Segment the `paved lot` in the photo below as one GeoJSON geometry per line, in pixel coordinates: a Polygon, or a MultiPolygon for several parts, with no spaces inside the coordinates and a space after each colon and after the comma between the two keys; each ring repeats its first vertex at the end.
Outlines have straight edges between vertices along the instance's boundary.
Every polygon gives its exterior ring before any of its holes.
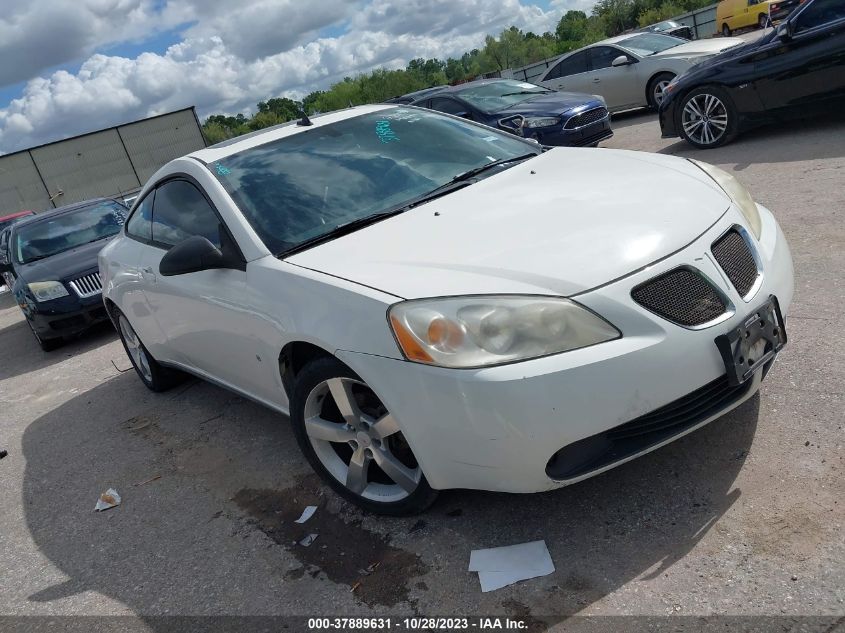
{"type": "Polygon", "coordinates": [[[798,289],[789,322],[790,342],[758,395],[730,415],[657,452],[579,485],[544,495],[518,496],[462,491],[446,492],[426,516],[399,520],[365,516],[321,487],[298,452],[287,420],[208,384],[194,381],[161,396],[148,392],[133,373],[114,333],[105,327],[51,354],[41,353],[8,294],[0,297],[0,446],[10,453],[0,464],[0,614],[416,614],[493,613],[526,616],[537,624],[568,614],[845,614],[845,541],[843,537],[845,413],[845,315],[845,119],[804,121],[784,129],[762,129],[720,149],[700,153],[679,142],[661,140],[654,115],[638,113],[615,120],[616,135],[606,146],[700,157],[735,173],[780,220],[793,248],[798,289]],[[466,571],[470,549],[542,539],[547,541],[557,573],[482,595],[475,575],[466,571]],[[91,512],[98,494],[110,486],[123,494],[123,506],[99,515],[91,512]],[[309,502],[321,507],[304,529],[292,521],[309,502]],[[311,549],[291,545],[308,531],[321,534],[311,549]],[[358,571],[377,561],[381,565],[368,577],[358,571]]]}

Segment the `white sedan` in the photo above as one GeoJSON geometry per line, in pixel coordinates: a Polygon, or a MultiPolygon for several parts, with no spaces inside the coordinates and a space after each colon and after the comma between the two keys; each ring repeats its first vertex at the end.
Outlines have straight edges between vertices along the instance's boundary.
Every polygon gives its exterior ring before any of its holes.
{"type": "Polygon", "coordinates": [[[164,390],[185,371],[228,388],[290,417],[296,439],[312,467],[340,494],[370,511],[394,514],[422,511],[442,488],[469,488],[513,492],[541,491],[577,482],[665,444],[713,420],[754,394],[785,341],[784,316],[793,296],[792,260],[778,222],[730,175],[705,163],[648,153],[568,148],[545,150],[533,143],[459,118],[406,106],[364,106],[238,138],[172,161],[156,173],[142,190],[123,231],[99,254],[104,300],[140,379],[154,391],[164,390]]]}
{"type": "Polygon", "coordinates": [[[692,41],[657,33],[637,33],[613,37],[564,55],[544,73],[537,83],[559,91],[596,93],[604,98],[611,112],[646,106],[656,108],[662,100],[663,91],[675,76],[683,73],[694,65],[727,49],[745,42],[738,38],[720,38],[692,41]]]}

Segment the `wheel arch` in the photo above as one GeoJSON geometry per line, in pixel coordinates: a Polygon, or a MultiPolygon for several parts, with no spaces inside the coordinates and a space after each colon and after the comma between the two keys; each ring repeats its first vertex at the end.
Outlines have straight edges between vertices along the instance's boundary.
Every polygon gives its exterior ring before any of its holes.
{"type": "Polygon", "coordinates": [[[645,83],[645,87],[644,91],[645,97],[645,101],[648,105],[650,102],[650,96],[652,84],[658,76],[665,74],[669,74],[673,76],[673,78],[678,76],[681,73],[669,68],[662,68],[657,70],[653,71],[645,83]]]}
{"type": "Polygon", "coordinates": [[[294,382],[299,372],[310,362],[315,359],[324,357],[337,358],[334,354],[323,347],[308,341],[298,340],[286,343],[279,353],[278,360],[279,373],[285,393],[290,401],[294,382]]]}

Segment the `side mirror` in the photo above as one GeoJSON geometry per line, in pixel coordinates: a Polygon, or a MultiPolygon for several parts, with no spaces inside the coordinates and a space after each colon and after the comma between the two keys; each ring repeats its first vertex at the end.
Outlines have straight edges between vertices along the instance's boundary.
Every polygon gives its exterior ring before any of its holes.
{"type": "Polygon", "coordinates": [[[625,55],[621,55],[612,60],[611,66],[618,67],[622,66],[629,65],[633,63],[631,59],[625,55]]]}
{"type": "Polygon", "coordinates": [[[791,40],[793,34],[792,23],[788,21],[781,23],[776,30],[777,37],[781,40],[785,42],[791,40]]]}
{"type": "Polygon", "coordinates": [[[184,274],[212,269],[227,268],[227,261],[221,251],[206,238],[201,236],[192,236],[174,246],[162,257],[159,267],[160,273],[164,276],[170,276],[184,274]]]}

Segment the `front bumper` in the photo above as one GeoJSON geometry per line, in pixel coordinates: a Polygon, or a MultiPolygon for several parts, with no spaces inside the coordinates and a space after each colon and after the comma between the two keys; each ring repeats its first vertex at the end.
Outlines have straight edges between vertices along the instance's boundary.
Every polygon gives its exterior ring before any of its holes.
{"type": "Polygon", "coordinates": [[[576,147],[589,146],[608,139],[613,136],[609,114],[605,119],[596,122],[579,128],[569,129],[558,127],[554,128],[538,129],[533,135],[527,134],[525,136],[532,136],[543,145],[576,147]]]}
{"type": "Polygon", "coordinates": [[[674,104],[676,100],[662,104],[659,109],[658,116],[661,133],[661,138],[672,138],[680,136],[676,126],[675,108],[674,104]]]}
{"type": "MultiPolygon", "coordinates": [[[[785,315],[793,296],[792,259],[785,239],[772,214],[760,206],[763,223],[763,238],[757,245],[763,271],[762,281],[753,296],[743,301],[714,260],[709,246],[732,225],[744,223],[741,214],[733,208],[693,244],[652,266],[574,298],[621,329],[624,337],[607,343],[543,358],[491,368],[470,370],[443,369],[371,355],[340,351],[336,354],[374,389],[401,427],[431,485],[436,489],[469,488],[513,492],[533,492],[551,489],[582,480],[663,445],[719,417],[748,398],[758,389],[763,375],[760,369],[741,390],[677,433],[625,457],[573,477],[555,478],[546,473],[550,461],[561,449],[624,424],[676,401],[724,376],[726,367],[713,339],[735,327],[771,294],[776,296],[785,315]],[[632,287],[682,264],[696,267],[718,285],[735,306],[735,314],[717,325],[697,330],[682,328],[645,310],[631,299],[632,287]]],[[[571,470],[550,468],[552,474],[571,470]]]]}
{"type": "Polygon", "coordinates": [[[49,339],[78,334],[109,318],[104,306],[101,294],[82,299],[72,295],[51,301],[40,303],[29,302],[27,306],[22,306],[24,314],[41,339],[49,339]]]}

